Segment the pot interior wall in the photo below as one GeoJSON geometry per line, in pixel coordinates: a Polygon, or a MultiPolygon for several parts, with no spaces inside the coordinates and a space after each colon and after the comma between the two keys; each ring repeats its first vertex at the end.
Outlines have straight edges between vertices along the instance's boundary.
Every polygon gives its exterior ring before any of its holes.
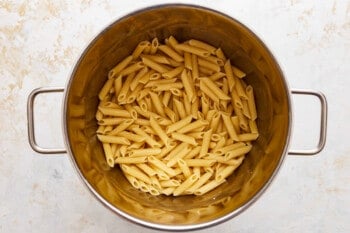
{"type": "Polygon", "coordinates": [[[271,55],[258,39],[247,29],[239,23],[230,18],[206,9],[175,5],[150,9],[146,11],[134,13],[119,20],[104,30],[89,46],[76,66],[67,89],[65,104],[66,131],[72,156],[85,181],[102,197],[115,207],[117,212],[131,215],[148,222],[164,224],[196,224],[210,221],[240,208],[253,198],[268,182],[282,160],[288,140],[290,116],[289,109],[288,92],[282,73],[271,55]],[[95,119],[95,115],[98,103],[98,92],[106,81],[108,71],[126,56],[130,54],[138,43],[143,40],[150,40],[155,37],[162,41],[171,35],[175,36],[181,42],[192,38],[202,40],[222,49],[231,62],[247,73],[246,82],[254,87],[258,116],[257,122],[260,134],[251,151],[237,171],[229,177],[228,182],[211,192],[202,196],[185,196],[181,197],[153,196],[134,189],[126,180],[118,167],[112,169],[107,166],[101,145],[97,140],[96,135],[97,123],[95,119]]]}

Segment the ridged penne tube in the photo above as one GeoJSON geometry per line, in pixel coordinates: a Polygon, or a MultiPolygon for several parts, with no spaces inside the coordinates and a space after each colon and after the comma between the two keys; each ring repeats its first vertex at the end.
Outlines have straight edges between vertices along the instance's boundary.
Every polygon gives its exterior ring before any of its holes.
{"type": "Polygon", "coordinates": [[[136,178],[146,183],[151,184],[151,180],[150,177],[149,177],[137,168],[136,166],[132,165],[121,164],[120,166],[123,171],[127,174],[136,178]]]}
{"type": "Polygon", "coordinates": [[[237,106],[232,106],[234,107],[234,111],[238,117],[239,118],[239,122],[240,128],[244,130],[245,131],[249,131],[248,119],[243,115],[245,114],[243,114],[241,109],[236,107],[237,106]]]}
{"type": "Polygon", "coordinates": [[[220,182],[230,175],[237,167],[237,166],[230,165],[228,166],[227,166],[219,172],[217,176],[215,178],[216,181],[219,182],[220,182]]]}
{"type": "Polygon", "coordinates": [[[125,104],[124,106],[125,108],[129,113],[132,119],[134,120],[138,118],[137,112],[133,107],[131,104],[125,104]]]}
{"type": "Polygon", "coordinates": [[[175,171],[173,169],[169,167],[161,161],[155,157],[153,156],[149,156],[148,159],[149,163],[153,164],[156,167],[163,171],[171,177],[176,175],[175,171]]]}
{"type": "Polygon", "coordinates": [[[185,52],[190,52],[188,53],[194,54],[201,57],[208,57],[210,54],[211,53],[203,49],[186,44],[178,44],[174,47],[177,49],[181,50],[185,52]]]}
{"type": "Polygon", "coordinates": [[[257,139],[259,135],[258,133],[246,133],[238,135],[239,140],[242,141],[253,141],[257,139]]]}
{"type": "Polygon", "coordinates": [[[190,132],[192,133],[188,133],[187,135],[194,138],[195,139],[203,139],[204,133],[205,132],[190,132]]]}
{"type": "Polygon", "coordinates": [[[112,150],[110,144],[105,142],[106,143],[101,144],[103,145],[103,149],[105,153],[106,160],[109,167],[114,167],[114,160],[112,150]]]}
{"type": "Polygon", "coordinates": [[[135,73],[132,73],[128,75],[124,83],[123,84],[121,89],[118,95],[117,99],[119,103],[125,102],[126,101],[127,93],[128,95],[130,85],[135,75],[135,73]]]}
{"type": "Polygon", "coordinates": [[[246,144],[242,142],[236,142],[238,143],[234,143],[220,148],[214,151],[215,154],[219,155],[223,155],[229,152],[243,147],[247,145],[246,144]]]}
{"type": "Polygon", "coordinates": [[[149,94],[153,103],[154,108],[155,106],[156,111],[160,116],[165,117],[166,117],[166,115],[164,111],[164,107],[159,97],[156,93],[152,92],[149,93],[149,94]]]}
{"type": "Polygon", "coordinates": [[[170,88],[170,92],[175,96],[182,97],[182,91],[180,89],[176,88],[170,88]]]}
{"type": "Polygon", "coordinates": [[[209,76],[213,75],[216,71],[213,70],[203,66],[199,65],[199,62],[198,64],[199,76],[201,77],[205,76],[209,76]]]}
{"type": "Polygon", "coordinates": [[[189,99],[192,102],[193,99],[195,94],[192,86],[188,76],[186,70],[183,70],[181,74],[181,78],[185,91],[186,92],[189,99]]]}
{"type": "Polygon", "coordinates": [[[168,167],[172,167],[176,164],[178,160],[183,158],[183,157],[187,155],[191,148],[188,144],[185,147],[180,150],[179,151],[176,155],[171,158],[166,164],[168,167]]]}
{"type": "Polygon", "coordinates": [[[137,149],[130,151],[128,155],[131,157],[137,157],[152,156],[157,155],[161,153],[161,149],[159,148],[146,148],[144,149],[137,149]]]}
{"type": "Polygon", "coordinates": [[[238,96],[242,99],[248,99],[248,98],[241,82],[243,81],[241,80],[236,77],[235,78],[235,89],[237,90],[238,96]]]}
{"type": "Polygon", "coordinates": [[[122,131],[117,134],[117,136],[123,137],[129,140],[130,141],[139,142],[143,142],[145,141],[145,137],[135,134],[132,133],[127,131],[122,131]]]}
{"type": "Polygon", "coordinates": [[[209,44],[198,40],[192,39],[187,42],[192,46],[200,48],[205,50],[211,53],[211,54],[215,54],[216,50],[217,49],[213,46],[209,44]]]}
{"type": "Polygon", "coordinates": [[[212,129],[210,129],[204,133],[202,143],[201,149],[199,154],[199,158],[201,158],[207,154],[209,148],[210,140],[211,142],[212,129]]]}
{"type": "Polygon", "coordinates": [[[249,111],[251,116],[251,120],[256,120],[257,116],[256,107],[255,103],[253,90],[252,86],[248,85],[246,89],[247,99],[248,97],[248,103],[249,111]]]}
{"type": "Polygon", "coordinates": [[[187,167],[187,163],[182,159],[178,159],[177,162],[177,163],[185,177],[186,178],[188,178],[192,174],[188,166],[187,167]]]}
{"type": "Polygon", "coordinates": [[[188,124],[181,128],[177,130],[178,133],[182,133],[184,134],[200,127],[205,126],[209,124],[208,121],[204,120],[197,120],[193,122],[189,124],[188,124]]]}
{"type": "Polygon", "coordinates": [[[168,146],[169,147],[163,147],[161,153],[156,156],[156,158],[161,159],[167,155],[177,146],[177,142],[172,141],[168,146]]]}
{"type": "Polygon", "coordinates": [[[218,96],[219,99],[224,100],[230,100],[231,98],[222,90],[210,79],[208,78],[201,78],[201,82],[202,80],[216,96],[218,96]]]}
{"type": "Polygon", "coordinates": [[[172,79],[155,80],[152,80],[148,82],[145,86],[146,87],[150,87],[157,86],[163,84],[169,84],[174,83],[176,82],[176,78],[172,78],[172,79]]]}
{"type": "Polygon", "coordinates": [[[195,138],[185,134],[182,134],[174,132],[174,133],[171,134],[171,138],[172,138],[179,141],[184,142],[185,142],[191,145],[196,146],[198,145],[198,142],[196,142],[195,138]]]}
{"type": "Polygon", "coordinates": [[[217,129],[219,124],[220,120],[221,117],[219,112],[215,112],[210,122],[210,128],[214,131],[212,132],[216,132],[217,129]]]}
{"type": "Polygon", "coordinates": [[[197,154],[198,156],[201,148],[201,146],[197,146],[193,148],[192,149],[184,158],[185,159],[191,159],[197,156],[197,154]]]}
{"type": "Polygon", "coordinates": [[[132,131],[141,136],[144,137],[146,143],[150,145],[152,147],[160,147],[161,145],[146,133],[144,131],[137,127],[134,127],[130,129],[132,130],[132,131]]]}
{"type": "Polygon", "coordinates": [[[134,123],[134,120],[132,119],[128,119],[124,121],[120,124],[108,134],[114,136],[128,128],[128,127],[134,123]]]}
{"type": "MultiPolygon", "coordinates": [[[[137,167],[150,177],[152,177],[156,175],[157,174],[155,170],[145,163],[138,163],[140,164],[135,164],[137,167]]],[[[141,157],[136,157],[139,158],[141,157]]]]}
{"type": "Polygon", "coordinates": [[[138,80],[140,82],[138,83],[145,84],[150,80],[150,77],[156,72],[153,70],[149,70],[145,75],[138,80]]]}
{"type": "Polygon", "coordinates": [[[111,108],[99,107],[98,108],[103,114],[104,115],[110,116],[121,117],[129,118],[131,117],[129,112],[127,110],[111,108]]]}
{"type": "Polygon", "coordinates": [[[201,78],[199,82],[199,87],[202,92],[206,94],[209,98],[215,102],[219,103],[219,99],[218,96],[216,96],[212,90],[205,84],[201,78]]]}
{"type": "Polygon", "coordinates": [[[126,120],[130,118],[104,118],[100,120],[99,119],[98,124],[101,126],[113,125],[117,125],[126,120]]]}
{"type": "Polygon", "coordinates": [[[171,36],[165,40],[165,44],[169,45],[170,46],[181,55],[183,55],[183,52],[180,50],[176,49],[176,45],[180,44],[179,43],[173,36],[171,36]]]}
{"type": "Polygon", "coordinates": [[[198,61],[198,57],[194,54],[191,55],[192,67],[192,76],[193,80],[197,80],[199,77],[199,72],[198,61]]]}
{"type": "Polygon", "coordinates": [[[114,136],[106,135],[102,135],[98,134],[97,136],[100,141],[106,143],[113,143],[117,144],[130,145],[130,141],[127,139],[123,137],[114,136]]]}
{"type": "Polygon", "coordinates": [[[199,177],[198,178],[197,174],[193,174],[185,180],[180,186],[176,187],[176,188],[173,193],[174,196],[177,196],[181,194],[182,193],[197,181],[199,177]]]}
{"type": "Polygon", "coordinates": [[[228,81],[229,89],[231,91],[232,91],[235,85],[235,80],[232,69],[231,64],[229,59],[228,59],[225,64],[224,66],[224,70],[228,81]]]}
{"type": "Polygon", "coordinates": [[[157,48],[162,51],[162,52],[166,54],[173,59],[178,62],[182,62],[184,59],[184,58],[169,46],[166,45],[162,45],[157,48]]]}
{"type": "Polygon", "coordinates": [[[142,60],[143,64],[152,69],[160,73],[164,73],[169,71],[165,66],[150,59],[145,57],[142,57],[142,60]]]}
{"type": "Polygon", "coordinates": [[[99,93],[98,96],[100,100],[104,100],[104,99],[107,95],[114,84],[114,79],[108,79],[107,81],[102,88],[99,93]]]}
{"type": "Polygon", "coordinates": [[[162,72],[162,76],[166,79],[171,79],[179,75],[184,69],[184,67],[182,66],[178,66],[180,67],[177,67],[167,72],[163,73],[162,72]]]}
{"type": "Polygon", "coordinates": [[[110,78],[114,77],[114,76],[119,74],[123,69],[124,71],[124,68],[128,66],[131,61],[132,61],[133,57],[134,56],[130,55],[125,58],[112,69],[110,71],[108,74],[109,79],[110,78]]]}
{"type": "Polygon", "coordinates": [[[151,126],[158,135],[165,145],[168,145],[170,142],[170,140],[166,133],[165,133],[161,127],[158,123],[154,118],[154,117],[151,116],[150,119],[150,124],[151,126]]]}
{"type": "Polygon", "coordinates": [[[125,176],[129,182],[134,188],[139,189],[140,187],[140,183],[135,177],[128,174],[125,174],[125,176]]]}
{"type": "Polygon", "coordinates": [[[186,113],[184,106],[182,102],[176,99],[173,99],[173,102],[177,111],[177,114],[178,112],[180,118],[182,118],[182,119],[186,117],[187,114],[186,113]]]}
{"type": "Polygon", "coordinates": [[[115,163],[122,164],[141,164],[146,162],[147,160],[147,156],[143,156],[141,157],[119,157],[114,160],[115,163]]]}
{"type": "Polygon", "coordinates": [[[238,134],[236,135],[240,134],[241,129],[240,128],[239,121],[239,117],[237,116],[231,116],[231,120],[235,130],[235,132],[238,134]]]}
{"type": "Polygon", "coordinates": [[[148,72],[148,67],[144,67],[140,70],[139,70],[133,79],[130,84],[130,90],[133,91],[134,91],[138,84],[139,84],[139,80],[148,72]]]}
{"type": "Polygon", "coordinates": [[[145,88],[141,90],[137,95],[137,96],[136,100],[140,100],[147,96],[151,90],[149,89],[151,88],[145,88]]]}
{"type": "Polygon", "coordinates": [[[217,48],[219,49],[216,49],[215,54],[216,56],[224,61],[226,60],[226,58],[221,48],[217,48]]]}
{"type": "Polygon", "coordinates": [[[159,43],[158,38],[154,38],[151,42],[151,45],[150,54],[155,54],[157,51],[157,47],[158,49],[159,43]]]}
{"type": "Polygon", "coordinates": [[[209,98],[208,100],[207,96],[204,95],[200,98],[201,102],[201,112],[204,116],[207,115],[208,112],[210,107],[209,102],[209,98]]]}
{"type": "Polygon", "coordinates": [[[174,89],[181,89],[183,88],[183,84],[180,82],[177,82],[173,83],[169,83],[159,84],[157,85],[152,87],[152,91],[158,92],[163,91],[168,91],[174,89]]]}
{"type": "Polygon", "coordinates": [[[145,67],[145,66],[143,62],[137,62],[129,66],[120,72],[120,75],[125,76],[126,76],[130,74],[135,73],[139,70],[145,67]]]}
{"type": "Polygon", "coordinates": [[[233,128],[233,124],[229,115],[225,113],[221,113],[222,118],[227,131],[230,137],[235,141],[239,141],[239,139],[236,132],[235,131],[234,126],[233,128]]]}
{"type": "Polygon", "coordinates": [[[226,76],[226,74],[221,72],[217,72],[208,77],[210,79],[213,81],[216,81],[226,76]]]}
{"type": "Polygon", "coordinates": [[[216,162],[216,160],[199,159],[184,159],[184,160],[190,168],[191,167],[208,167],[213,166],[216,162]]]}
{"type": "Polygon", "coordinates": [[[138,84],[136,88],[132,91],[129,94],[126,99],[126,103],[130,104],[134,102],[136,99],[137,101],[137,98],[139,94],[144,87],[144,85],[142,84],[138,84]]]}
{"type": "Polygon", "coordinates": [[[148,41],[141,41],[137,46],[133,52],[132,55],[132,57],[134,60],[138,58],[145,49],[149,46],[150,46],[150,42],[148,41]]]}
{"type": "Polygon", "coordinates": [[[245,145],[247,146],[240,147],[236,149],[226,152],[225,157],[226,160],[229,160],[240,156],[246,154],[252,149],[252,145],[245,145]]]}
{"type": "Polygon", "coordinates": [[[243,71],[236,67],[232,65],[232,70],[235,76],[237,76],[239,78],[244,78],[246,75],[243,71]]]}
{"type": "Polygon", "coordinates": [[[198,64],[200,67],[204,67],[205,68],[216,72],[220,72],[221,69],[219,65],[211,62],[207,60],[200,58],[198,58],[198,64]]]}
{"type": "Polygon", "coordinates": [[[221,67],[222,65],[223,67],[225,63],[223,59],[213,56],[210,56],[206,57],[202,57],[202,59],[207,60],[207,61],[215,64],[221,67]]]}
{"type": "Polygon", "coordinates": [[[179,152],[180,151],[184,149],[184,148],[188,146],[188,144],[186,143],[181,143],[179,144],[170,151],[170,153],[168,153],[164,159],[164,160],[168,161],[175,157],[179,152]]]}
{"type": "Polygon", "coordinates": [[[204,185],[193,193],[196,195],[202,195],[214,189],[218,186],[225,182],[226,180],[224,179],[219,182],[215,180],[213,180],[204,185]]]}
{"type": "Polygon", "coordinates": [[[168,180],[160,181],[160,185],[164,188],[171,187],[176,187],[180,185],[180,182],[177,180],[172,179],[168,180]]]}
{"type": "Polygon", "coordinates": [[[212,177],[213,173],[209,172],[207,172],[201,176],[200,177],[186,192],[186,193],[191,194],[192,194],[202,186],[212,177]]]}

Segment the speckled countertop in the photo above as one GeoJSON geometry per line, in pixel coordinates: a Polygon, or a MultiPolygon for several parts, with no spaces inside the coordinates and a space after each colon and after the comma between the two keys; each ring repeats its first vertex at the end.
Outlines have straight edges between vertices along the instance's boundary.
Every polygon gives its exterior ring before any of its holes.
{"type": "MultiPolygon", "coordinates": [[[[26,102],[28,95],[34,88],[44,86],[64,86],[70,74],[73,64],[87,44],[96,34],[115,19],[139,8],[170,1],[106,1],[83,0],[79,1],[2,1],[0,3],[0,192],[0,232],[154,232],[119,218],[96,201],[83,185],[66,155],[43,156],[32,151],[28,144],[26,114],[26,102]]],[[[254,205],[237,217],[223,224],[199,232],[335,232],[350,232],[350,146],[349,142],[350,92],[345,88],[350,86],[350,0],[313,1],[309,0],[226,1],[222,0],[212,1],[207,0],[200,4],[229,14],[248,26],[263,39],[279,61],[292,88],[316,89],[323,92],[328,99],[329,110],[328,138],[326,147],[320,154],[310,157],[298,157],[288,156],[278,175],[268,190],[254,205]]],[[[35,106],[38,143],[52,147],[62,147],[61,116],[61,94],[39,97],[35,106]]],[[[292,148],[310,148],[316,144],[318,134],[319,106],[317,101],[308,97],[296,97],[295,102],[295,120],[292,148]]],[[[175,1],[190,3],[195,1],[175,1]]]]}

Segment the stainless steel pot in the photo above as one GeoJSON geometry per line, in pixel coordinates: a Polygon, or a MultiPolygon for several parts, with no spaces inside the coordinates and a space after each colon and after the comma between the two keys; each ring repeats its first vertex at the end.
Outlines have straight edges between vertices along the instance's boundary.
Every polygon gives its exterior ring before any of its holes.
{"type": "Polygon", "coordinates": [[[287,154],[298,154],[309,155],[318,153],[323,149],[326,139],[327,105],[324,95],[319,92],[306,90],[290,90],[278,63],[263,42],[251,31],[238,21],[217,11],[197,6],[175,4],[177,5],[161,5],[134,12],[114,22],[100,33],[87,47],[77,62],[65,88],[40,88],[33,91],[28,98],[28,131],[30,144],[35,151],[46,154],[55,153],[68,153],[80,177],[92,194],[109,209],[131,221],[148,227],[165,230],[190,230],[209,227],[227,220],[239,214],[259,198],[274,178],[287,154]],[[107,78],[107,72],[123,58],[130,54],[139,41],[156,37],[161,40],[172,35],[181,41],[193,38],[202,40],[222,49],[235,64],[247,73],[246,81],[255,89],[258,117],[259,138],[254,144],[252,150],[237,171],[229,178],[227,182],[211,192],[202,196],[185,196],[181,197],[151,196],[135,189],[128,183],[118,167],[111,169],[106,164],[101,144],[96,139],[97,124],[95,117],[98,101],[97,95],[107,78]],[[62,109],[63,127],[66,149],[48,149],[40,147],[35,140],[33,117],[33,102],[39,93],[64,91],[63,110],[62,109]],[[306,151],[288,151],[292,127],[292,115],[291,94],[315,95],[321,102],[321,122],[320,139],[317,148],[306,151]]]}

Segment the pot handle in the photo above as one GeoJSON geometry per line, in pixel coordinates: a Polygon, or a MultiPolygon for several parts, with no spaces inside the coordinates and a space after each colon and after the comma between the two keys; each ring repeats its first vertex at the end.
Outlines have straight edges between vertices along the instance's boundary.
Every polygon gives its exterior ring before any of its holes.
{"type": "Polygon", "coordinates": [[[314,155],[322,151],[324,147],[326,142],[327,124],[327,115],[328,109],[327,102],[326,98],[324,94],[320,92],[312,90],[295,89],[291,90],[292,94],[305,95],[311,95],[316,97],[319,99],[321,106],[321,111],[320,130],[319,141],[317,146],[316,147],[316,148],[304,150],[292,150],[288,152],[288,154],[295,155],[314,155]]]}
{"type": "Polygon", "coordinates": [[[27,102],[27,117],[28,133],[28,137],[29,143],[32,149],[37,152],[43,154],[53,154],[66,153],[66,149],[56,148],[46,148],[39,146],[36,142],[35,136],[34,117],[34,102],[37,95],[45,93],[62,92],[64,91],[64,88],[60,87],[40,87],[42,88],[37,88],[35,89],[29,94],[27,102]]]}

